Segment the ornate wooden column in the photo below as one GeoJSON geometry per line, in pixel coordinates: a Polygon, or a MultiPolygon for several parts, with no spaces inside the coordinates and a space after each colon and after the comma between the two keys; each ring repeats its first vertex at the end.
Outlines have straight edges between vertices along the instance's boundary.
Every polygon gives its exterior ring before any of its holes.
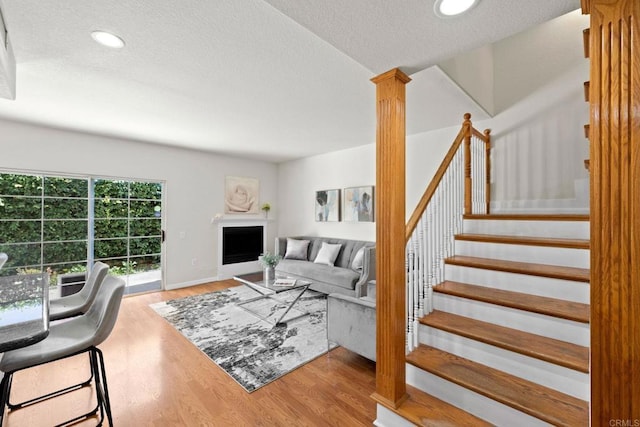
{"type": "Polygon", "coordinates": [[[591,248],[591,420],[592,426],[640,425],[640,27],[640,0],[582,0],[583,12],[592,14],[589,39],[591,68],[589,89],[590,105],[591,248]]]}
{"type": "Polygon", "coordinates": [[[376,267],[377,316],[376,383],[376,392],[373,397],[380,402],[390,407],[398,407],[406,397],[405,368],[406,299],[405,294],[405,221],[405,86],[411,79],[398,69],[393,69],[372,79],[376,86],[377,132],[376,143],[376,267]]]}

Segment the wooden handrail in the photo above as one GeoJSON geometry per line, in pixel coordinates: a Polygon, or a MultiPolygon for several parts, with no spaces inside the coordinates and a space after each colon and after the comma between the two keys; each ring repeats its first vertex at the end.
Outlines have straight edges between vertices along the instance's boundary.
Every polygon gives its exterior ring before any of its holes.
{"type": "Polygon", "coordinates": [[[484,133],[472,127],[471,128],[472,135],[486,142],[487,142],[487,133],[490,133],[490,130],[488,129],[484,131],[484,133]]]}
{"type": "MultiPolygon", "coordinates": [[[[470,137],[474,136],[485,142],[486,162],[486,180],[485,184],[486,188],[486,213],[489,214],[490,192],[490,130],[488,129],[482,133],[473,127],[470,120],[471,114],[465,113],[462,127],[440,165],[433,178],[426,189],[406,225],[405,242],[408,242],[419,221],[435,192],[456,153],[463,141],[470,141],[470,137]]],[[[469,159],[469,183],[471,182],[470,174],[471,164],[470,155],[464,157],[469,159]]],[[[467,198],[467,190],[465,187],[465,201],[467,198]]],[[[469,188],[468,197],[470,201],[471,193],[469,188]]],[[[467,173],[465,164],[465,177],[467,173]]]]}
{"type": "Polygon", "coordinates": [[[465,137],[465,129],[463,128],[459,132],[433,178],[423,194],[423,195],[415,209],[407,224],[405,237],[407,242],[409,240],[421,217],[424,211],[428,205],[449,166],[465,137]]]}

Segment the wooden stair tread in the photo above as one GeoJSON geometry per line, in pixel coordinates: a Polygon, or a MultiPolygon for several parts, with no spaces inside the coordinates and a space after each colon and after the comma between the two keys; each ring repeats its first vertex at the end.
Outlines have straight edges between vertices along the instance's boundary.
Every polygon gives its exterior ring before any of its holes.
{"type": "Polygon", "coordinates": [[[491,345],[581,372],[589,373],[589,348],[570,343],[513,329],[474,319],[436,310],[421,319],[419,323],[435,328],[491,345]]]}
{"type": "Polygon", "coordinates": [[[589,422],[589,411],[588,402],[576,398],[489,367],[421,344],[419,347],[407,356],[407,362],[412,364],[419,368],[525,413],[554,425],[571,426],[586,426],[589,422]]]}
{"type": "Polygon", "coordinates": [[[530,263],[465,256],[457,256],[449,257],[444,260],[445,264],[493,270],[514,273],[532,275],[559,279],[585,282],[589,282],[590,278],[590,274],[589,269],[541,264],[530,263]]]}
{"type": "MultiPolygon", "coordinates": [[[[463,410],[409,385],[406,385],[408,397],[398,408],[390,407],[383,402],[377,401],[390,410],[419,426],[443,426],[451,427],[458,426],[462,427],[471,426],[483,427],[492,425],[468,413],[463,410]]],[[[377,400],[374,394],[373,398],[377,400]]]]}
{"type": "Polygon", "coordinates": [[[455,240],[466,241],[494,243],[511,244],[534,246],[559,247],[563,248],[584,249],[589,249],[590,245],[590,241],[586,239],[552,238],[524,236],[501,235],[483,234],[477,234],[463,233],[455,236],[455,240]]]}
{"type": "Polygon", "coordinates": [[[483,220],[514,220],[547,221],[589,221],[589,215],[587,214],[532,214],[466,214],[462,217],[465,219],[476,220],[480,219],[483,220]]]}
{"type": "Polygon", "coordinates": [[[437,292],[460,297],[526,311],[547,315],[583,323],[589,323],[590,315],[590,306],[587,304],[546,297],[475,285],[451,281],[445,281],[434,287],[434,292],[437,292]]]}

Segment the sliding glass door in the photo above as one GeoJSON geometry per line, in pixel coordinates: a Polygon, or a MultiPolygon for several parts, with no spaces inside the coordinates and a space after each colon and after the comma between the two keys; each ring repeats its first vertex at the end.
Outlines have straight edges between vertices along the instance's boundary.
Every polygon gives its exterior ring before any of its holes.
{"type": "Polygon", "coordinates": [[[111,273],[121,276],[127,281],[128,292],[160,289],[162,276],[162,183],[85,177],[86,178],[6,173],[0,173],[0,252],[6,252],[10,259],[0,271],[0,275],[22,274],[43,271],[49,272],[52,284],[56,284],[59,274],[83,271],[95,261],[100,260],[109,264],[111,273]]]}
{"type": "Polygon", "coordinates": [[[161,257],[162,235],[161,221],[162,213],[162,183],[98,179],[93,182],[93,228],[94,232],[93,240],[95,260],[100,260],[110,265],[112,270],[126,278],[128,287],[137,291],[153,290],[161,288],[161,257]]]}

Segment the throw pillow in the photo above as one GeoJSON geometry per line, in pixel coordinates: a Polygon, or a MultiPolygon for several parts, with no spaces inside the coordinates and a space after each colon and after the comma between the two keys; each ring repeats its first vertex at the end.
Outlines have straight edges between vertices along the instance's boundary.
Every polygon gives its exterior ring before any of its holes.
{"type": "Polygon", "coordinates": [[[307,260],[307,256],[308,246],[310,242],[309,240],[299,240],[295,239],[287,238],[287,242],[286,251],[284,258],[286,259],[301,260],[307,260]]]}
{"type": "Polygon", "coordinates": [[[363,268],[364,250],[364,246],[357,251],[357,252],[352,262],[351,268],[356,271],[361,271],[363,268]]]}
{"type": "Polygon", "coordinates": [[[331,244],[323,242],[320,250],[315,258],[314,263],[323,264],[334,266],[335,261],[338,256],[340,250],[342,246],[341,244],[331,244]]]}

